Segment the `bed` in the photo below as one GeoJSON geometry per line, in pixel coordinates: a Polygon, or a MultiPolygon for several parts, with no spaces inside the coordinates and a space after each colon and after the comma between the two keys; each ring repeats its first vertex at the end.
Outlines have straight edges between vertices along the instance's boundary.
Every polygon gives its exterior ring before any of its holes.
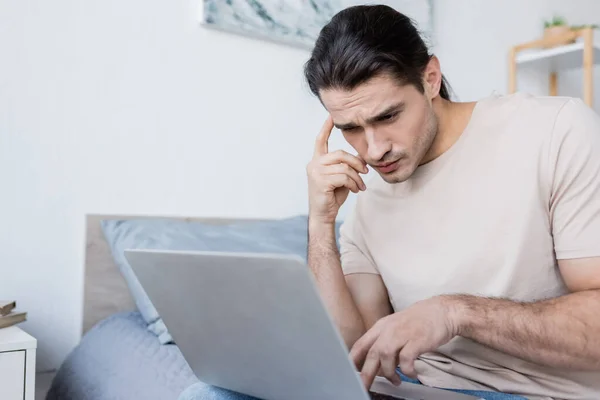
{"type": "MultiPolygon", "coordinates": [[[[156,218],[220,226],[251,223],[257,220],[237,220],[219,219],[89,215],[86,219],[86,243],[83,330],[83,336],[79,344],[68,356],[57,372],[47,396],[47,400],[64,400],[177,399],[181,391],[198,381],[174,343],[161,344],[156,335],[148,330],[148,325],[138,310],[125,279],[117,267],[110,247],[101,228],[102,221],[127,221],[156,218]]],[[[297,234],[293,244],[298,249],[304,249],[305,245],[297,234]]],[[[301,219],[296,218],[294,224],[304,224],[301,219]]],[[[267,234],[276,234],[271,227],[267,234]]]]}

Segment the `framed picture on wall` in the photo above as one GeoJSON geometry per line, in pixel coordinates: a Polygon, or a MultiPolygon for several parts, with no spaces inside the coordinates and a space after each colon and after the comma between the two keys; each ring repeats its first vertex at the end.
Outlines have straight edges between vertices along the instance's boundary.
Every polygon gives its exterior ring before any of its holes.
{"type": "MultiPolygon", "coordinates": [[[[309,49],[312,47],[321,29],[331,18],[337,12],[347,7],[360,4],[370,4],[369,2],[354,0],[202,0],[201,21],[205,26],[246,36],[278,42],[309,49]]],[[[432,11],[431,0],[383,0],[376,3],[391,6],[413,19],[426,38],[430,37],[432,28],[432,11]]]]}

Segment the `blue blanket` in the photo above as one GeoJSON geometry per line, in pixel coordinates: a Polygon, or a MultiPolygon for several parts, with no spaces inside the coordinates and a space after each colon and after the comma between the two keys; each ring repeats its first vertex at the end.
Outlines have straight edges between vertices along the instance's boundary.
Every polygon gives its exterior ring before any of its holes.
{"type": "Polygon", "coordinates": [[[130,400],[134,399],[147,400],[176,400],[182,391],[198,381],[175,345],[160,345],[156,336],[147,330],[144,321],[138,312],[116,314],[101,322],[86,334],[79,345],[67,358],[57,373],[46,400],[130,400]]]}

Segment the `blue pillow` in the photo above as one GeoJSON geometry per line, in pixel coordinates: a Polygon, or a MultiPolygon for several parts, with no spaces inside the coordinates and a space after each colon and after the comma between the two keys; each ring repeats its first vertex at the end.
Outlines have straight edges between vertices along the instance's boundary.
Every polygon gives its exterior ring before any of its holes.
{"type": "MultiPolygon", "coordinates": [[[[160,344],[172,343],[172,338],[162,320],[134,274],[124,255],[125,249],[152,249],[237,252],[294,254],[306,260],[307,238],[307,216],[298,216],[281,220],[235,223],[227,225],[213,225],[205,223],[166,219],[105,220],[100,223],[104,234],[111,249],[115,262],[124,278],[139,311],[148,325],[148,329],[159,337],[160,344]]],[[[336,237],[339,238],[339,222],[336,227],[336,237]]]]}

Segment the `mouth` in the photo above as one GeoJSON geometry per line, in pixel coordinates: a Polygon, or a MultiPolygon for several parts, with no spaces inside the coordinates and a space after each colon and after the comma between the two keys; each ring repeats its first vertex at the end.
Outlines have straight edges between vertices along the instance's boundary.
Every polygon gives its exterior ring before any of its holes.
{"type": "Polygon", "coordinates": [[[382,173],[390,173],[396,170],[397,169],[400,162],[400,159],[393,162],[384,164],[377,165],[376,168],[382,173]]]}

